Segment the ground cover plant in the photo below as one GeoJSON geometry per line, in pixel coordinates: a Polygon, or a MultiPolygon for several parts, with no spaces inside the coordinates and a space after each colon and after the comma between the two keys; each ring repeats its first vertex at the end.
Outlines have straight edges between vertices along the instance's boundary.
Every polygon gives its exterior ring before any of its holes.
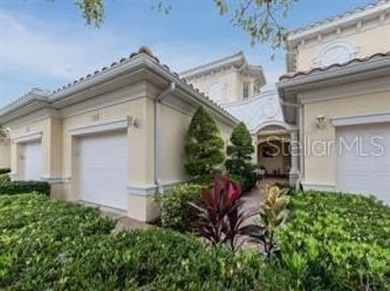
{"type": "Polygon", "coordinates": [[[281,249],[282,261],[281,266],[288,271],[293,283],[297,288],[316,289],[326,288],[332,290],[390,290],[390,208],[377,202],[374,198],[338,193],[322,193],[309,191],[298,193],[292,197],[289,218],[284,229],[278,233],[277,240],[281,249]]]}
{"type": "Polygon", "coordinates": [[[205,288],[215,290],[245,288],[252,289],[256,288],[261,262],[251,253],[233,256],[227,248],[211,248],[191,236],[181,234],[169,230],[157,229],[110,234],[114,226],[114,221],[100,216],[98,210],[71,203],[50,200],[42,195],[30,194],[9,196],[0,196],[0,203],[0,289],[29,290],[114,290],[122,289],[136,290],[178,290],[185,289],[199,290],[205,288]]]}
{"type": "Polygon", "coordinates": [[[373,199],[338,193],[305,192],[291,195],[289,207],[290,212],[285,224],[276,231],[275,240],[281,251],[279,256],[266,257],[253,250],[241,250],[235,253],[222,245],[212,247],[191,235],[165,229],[155,229],[112,233],[116,221],[101,217],[98,210],[73,203],[52,200],[40,194],[0,195],[0,289],[23,290],[206,290],[389,290],[390,274],[388,259],[390,255],[390,210],[373,199]]]}

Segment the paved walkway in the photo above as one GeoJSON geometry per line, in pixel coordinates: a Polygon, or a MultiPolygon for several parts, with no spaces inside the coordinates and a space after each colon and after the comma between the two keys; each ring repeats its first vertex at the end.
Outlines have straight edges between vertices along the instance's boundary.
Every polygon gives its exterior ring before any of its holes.
{"type": "Polygon", "coordinates": [[[117,220],[116,226],[115,227],[114,232],[119,232],[124,230],[145,229],[153,228],[154,226],[145,222],[139,221],[131,218],[122,213],[106,211],[102,210],[102,213],[101,211],[103,217],[109,217],[113,219],[117,220]]]}

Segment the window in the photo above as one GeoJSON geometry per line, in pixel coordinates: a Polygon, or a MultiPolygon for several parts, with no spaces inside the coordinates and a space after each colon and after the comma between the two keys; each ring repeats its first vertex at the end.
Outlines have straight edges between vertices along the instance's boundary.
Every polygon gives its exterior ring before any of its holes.
{"type": "Polygon", "coordinates": [[[250,90],[250,83],[248,82],[244,82],[243,85],[243,99],[245,99],[249,98],[250,90]]]}

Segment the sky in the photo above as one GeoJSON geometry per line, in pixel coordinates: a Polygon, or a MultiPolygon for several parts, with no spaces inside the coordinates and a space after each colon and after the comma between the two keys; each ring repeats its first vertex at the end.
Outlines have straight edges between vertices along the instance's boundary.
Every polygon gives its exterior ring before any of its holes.
{"type": "MultiPolygon", "coordinates": [[[[266,45],[262,44],[251,46],[247,33],[232,25],[230,16],[220,17],[212,0],[168,0],[173,7],[168,15],[160,14],[153,8],[159,0],[105,0],[105,20],[100,29],[85,25],[79,10],[74,5],[75,0],[0,0],[0,108],[35,87],[53,90],[115,61],[135,51],[142,45],[147,45],[162,62],[169,65],[171,69],[177,72],[233,54],[242,50],[250,63],[263,66],[268,84],[272,86],[279,76],[285,72],[285,56],[283,51],[276,51],[274,60],[271,59],[272,50],[266,45]]],[[[376,0],[299,0],[289,12],[285,25],[291,30],[375,2],[376,0]]]]}

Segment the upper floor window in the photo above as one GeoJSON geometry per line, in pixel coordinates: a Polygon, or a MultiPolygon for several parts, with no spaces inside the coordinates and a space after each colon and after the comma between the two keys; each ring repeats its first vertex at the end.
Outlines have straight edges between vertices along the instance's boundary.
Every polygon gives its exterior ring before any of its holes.
{"type": "Polygon", "coordinates": [[[347,62],[355,57],[358,51],[358,47],[354,46],[348,42],[344,41],[338,41],[333,43],[332,43],[327,46],[321,50],[318,56],[314,61],[315,66],[320,67],[324,67],[329,66],[333,64],[341,64],[347,62]]]}
{"type": "Polygon", "coordinates": [[[250,94],[250,83],[248,82],[243,82],[243,99],[248,99],[250,94]]]}

